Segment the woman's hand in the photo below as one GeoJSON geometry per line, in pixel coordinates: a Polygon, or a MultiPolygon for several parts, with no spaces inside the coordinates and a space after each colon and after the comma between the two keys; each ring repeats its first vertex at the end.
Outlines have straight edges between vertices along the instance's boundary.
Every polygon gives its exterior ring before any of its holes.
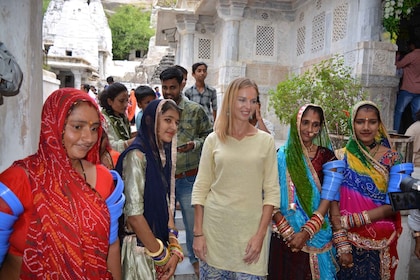
{"type": "Polygon", "coordinates": [[[309,234],[303,230],[292,235],[290,239],[287,241],[286,242],[287,246],[291,248],[292,252],[299,252],[303,247],[309,239],[309,234]]]}
{"type": "Polygon", "coordinates": [[[245,263],[249,264],[256,263],[259,259],[262,246],[264,238],[264,236],[254,235],[249,241],[246,248],[245,253],[245,255],[243,259],[245,263]]]}
{"type": "Polygon", "coordinates": [[[343,267],[344,268],[350,268],[354,266],[352,253],[341,253],[339,257],[339,262],[343,267]]]}
{"type": "Polygon", "coordinates": [[[179,261],[179,257],[174,254],[175,255],[172,255],[169,261],[163,267],[160,272],[160,274],[158,271],[158,279],[165,280],[169,279],[174,275],[177,265],[179,261]]]}
{"type": "Polygon", "coordinates": [[[207,249],[206,243],[206,239],[204,235],[200,235],[202,236],[198,236],[194,237],[193,245],[193,249],[195,256],[199,259],[203,261],[206,261],[207,249]]]}

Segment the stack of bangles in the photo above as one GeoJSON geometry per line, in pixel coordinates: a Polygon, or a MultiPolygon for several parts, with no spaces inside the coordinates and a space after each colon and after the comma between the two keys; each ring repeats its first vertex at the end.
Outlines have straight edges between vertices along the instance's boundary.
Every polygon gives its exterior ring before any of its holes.
{"type": "Polygon", "coordinates": [[[350,242],[348,241],[347,230],[343,229],[340,229],[333,232],[333,243],[336,248],[337,252],[337,256],[340,257],[342,254],[347,253],[352,253],[352,248],[350,242]]]}
{"type": "Polygon", "coordinates": [[[347,215],[341,216],[341,227],[345,229],[348,229],[365,225],[371,224],[371,221],[367,212],[368,211],[363,211],[359,213],[353,213],[349,215],[347,215]]]}
{"type": "Polygon", "coordinates": [[[180,246],[177,237],[178,239],[178,230],[175,228],[169,228],[169,246],[168,246],[171,255],[175,255],[179,258],[178,263],[182,262],[184,258],[184,253],[183,255],[182,247],[180,246]]]}
{"type": "Polygon", "coordinates": [[[322,226],[324,221],[324,217],[323,216],[320,212],[316,211],[315,210],[313,214],[311,217],[301,228],[301,230],[306,231],[309,235],[311,239],[318,231],[319,231],[322,226]]]}
{"type": "Polygon", "coordinates": [[[294,229],[293,229],[283,215],[282,217],[275,225],[277,228],[280,235],[282,236],[283,240],[283,241],[287,241],[294,233],[294,229]]]}
{"type": "Polygon", "coordinates": [[[153,253],[151,252],[146,248],[144,249],[146,254],[150,256],[153,260],[156,266],[164,266],[169,260],[171,256],[166,248],[163,244],[163,243],[160,239],[156,238],[156,239],[160,246],[158,251],[153,253]]]}

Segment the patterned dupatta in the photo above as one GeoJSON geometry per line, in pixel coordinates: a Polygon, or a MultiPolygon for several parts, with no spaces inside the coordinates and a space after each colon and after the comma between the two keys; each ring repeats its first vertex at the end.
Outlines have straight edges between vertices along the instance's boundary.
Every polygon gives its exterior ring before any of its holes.
{"type": "MultiPolygon", "coordinates": [[[[313,213],[318,209],[321,198],[321,184],[317,174],[312,164],[307,151],[304,147],[300,132],[301,117],[308,106],[320,107],[313,104],[306,104],[300,108],[298,112],[291,117],[289,136],[285,146],[281,147],[278,153],[278,168],[280,180],[281,192],[280,210],[294,230],[295,232],[299,232],[301,227],[309,220],[313,213]]],[[[301,250],[310,253],[312,274],[317,274],[321,279],[335,279],[335,269],[331,255],[332,245],[331,240],[332,236],[332,232],[329,219],[325,216],[325,221],[320,231],[313,236],[301,250]]],[[[314,139],[313,143],[331,150],[331,143],[325,123],[318,134],[314,139]]]]}
{"type": "MultiPolygon", "coordinates": [[[[108,209],[104,201],[97,192],[93,190],[72,166],[62,142],[64,127],[69,112],[74,104],[81,101],[90,103],[100,115],[99,110],[94,102],[85,92],[72,88],[64,88],[53,92],[43,106],[39,147],[37,153],[22,160],[16,161],[13,165],[22,167],[26,170],[32,189],[34,208],[30,221],[23,259],[21,274],[21,279],[47,278],[74,279],[109,279],[113,277],[107,270],[107,257],[108,251],[110,219],[108,209]]],[[[99,148],[102,131],[99,127],[97,143],[88,153],[85,159],[95,164],[99,164],[99,148]]]]}
{"type": "Polygon", "coordinates": [[[163,104],[174,101],[167,99],[162,100],[155,100],[148,104],[143,113],[140,129],[134,141],[120,156],[115,169],[122,175],[123,164],[123,160],[129,151],[137,149],[146,155],[146,176],[144,194],[144,216],[155,236],[163,241],[166,245],[169,239],[168,224],[169,219],[168,206],[168,197],[169,199],[169,206],[171,211],[175,211],[175,190],[176,146],[176,134],[173,138],[171,143],[163,143],[158,140],[157,132],[158,118],[161,113],[163,104]]]}
{"type": "Polygon", "coordinates": [[[110,122],[110,124],[118,135],[118,139],[126,140],[130,139],[131,131],[131,129],[129,121],[126,115],[121,115],[117,116],[103,109],[102,112],[104,114],[109,118],[110,122]]]}
{"type": "MultiPolygon", "coordinates": [[[[388,152],[382,157],[380,161],[375,160],[369,153],[367,147],[357,139],[353,125],[357,113],[359,108],[364,105],[370,105],[378,109],[377,105],[369,101],[363,101],[356,104],[353,109],[351,115],[351,121],[352,135],[347,144],[344,150],[344,159],[347,163],[348,167],[344,174],[344,179],[340,191],[340,209],[341,215],[346,215],[372,209],[385,204],[386,194],[388,186],[389,172],[389,168],[395,164],[400,163],[401,159],[398,153],[392,150],[390,139],[381,120],[378,133],[375,137],[376,143],[389,148],[388,152]]],[[[357,233],[359,237],[378,240],[383,239],[387,239],[400,233],[401,229],[399,212],[394,217],[375,222],[369,225],[350,229],[349,232],[357,233]]],[[[388,244],[384,243],[377,246],[387,246],[388,244]]],[[[366,242],[361,239],[360,242],[366,242]]]]}

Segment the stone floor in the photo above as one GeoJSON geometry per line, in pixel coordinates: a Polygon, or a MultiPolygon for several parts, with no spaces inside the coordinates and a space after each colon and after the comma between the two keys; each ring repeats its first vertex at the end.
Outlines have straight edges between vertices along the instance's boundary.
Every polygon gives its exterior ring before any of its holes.
{"type": "MultiPolygon", "coordinates": [[[[185,257],[183,261],[184,262],[179,263],[175,272],[175,280],[194,280],[198,279],[195,275],[194,270],[190,262],[189,261],[188,257],[185,257]]],[[[185,255],[187,255],[186,240],[185,228],[183,223],[182,220],[182,215],[181,211],[177,210],[175,216],[175,224],[177,228],[179,231],[179,236],[178,238],[181,245],[183,249],[185,255]]]]}

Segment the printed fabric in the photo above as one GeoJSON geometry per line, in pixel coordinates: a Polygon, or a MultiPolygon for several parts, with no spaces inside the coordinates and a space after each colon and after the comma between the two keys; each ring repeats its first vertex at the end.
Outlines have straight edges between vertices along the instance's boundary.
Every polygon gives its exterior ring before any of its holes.
{"type": "MultiPolygon", "coordinates": [[[[66,88],[54,93],[45,101],[42,113],[41,130],[38,153],[16,162],[11,166],[19,166],[26,170],[32,190],[33,206],[26,242],[26,247],[23,253],[23,260],[20,279],[112,279],[111,273],[107,269],[107,257],[109,244],[110,217],[107,205],[98,193],[90,187],[86,181],[74,170],[62,144],[62,136],[67,116],[74,103],[81,101],[89,102],[100,113],[94,101],[83,92],[72,88],[66,88]]],[[[99,164],[99,149],[102,130],[99,126],[97,143],[88,153],[85,159],[95,164],[99,164]]]]}

